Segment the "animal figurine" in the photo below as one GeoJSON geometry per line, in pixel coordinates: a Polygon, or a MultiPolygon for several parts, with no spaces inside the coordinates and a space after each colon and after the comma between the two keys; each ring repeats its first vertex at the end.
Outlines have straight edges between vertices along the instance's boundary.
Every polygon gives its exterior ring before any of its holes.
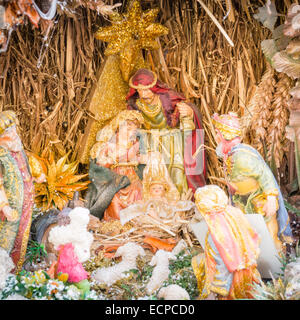
{"type": "Polygon", "coordinates": [[[119,263],[110,267],[97,269],[92,276],[95,281],[100,284],[104,284],[110,286],[116,282],[126,276],[125,272],[136,268],[136,260],[138,256],[145,256],[145,251],[141,246],[133,242],[129,242],[124,245],[119,247],[115,253],[115,257],[122,257],[122,261],[119,263]]]}
{"type": "Polygon", "coordinates": [[[146,293],[151,294],[162,286],[165,280],[167,280],[170,273],[169,266],[169,260],[174,259],[176,259],[176,256],[172,253],[159,249],[153,257],[150,263],[151,266],[155,266],[151,277],[146,287],[146,293]]]}

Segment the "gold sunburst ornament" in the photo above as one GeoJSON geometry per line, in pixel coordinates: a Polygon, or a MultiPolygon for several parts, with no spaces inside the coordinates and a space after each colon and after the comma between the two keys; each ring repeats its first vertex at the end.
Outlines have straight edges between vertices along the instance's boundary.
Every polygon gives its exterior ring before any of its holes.
{"type": "Polygon", "coordinates": [[[81,175],[75,175],[76,169],[77,171],[78,162],[67,163],[68,153],[57,161],[55,161],[53,153],[49,152],[48,157],[40,157],[34,154],[30,154],[29,161],[33,177],[38,176],[42,173],[44,173],[46,177],[45,181],[41,183],[35,183],[35,203],[42,211],[46,211],[54,207],[62,210],[69,200],[73,199],[74,192],[86,189],[90,181],[78,181],[87,176],[87,174],[81,175]]]}

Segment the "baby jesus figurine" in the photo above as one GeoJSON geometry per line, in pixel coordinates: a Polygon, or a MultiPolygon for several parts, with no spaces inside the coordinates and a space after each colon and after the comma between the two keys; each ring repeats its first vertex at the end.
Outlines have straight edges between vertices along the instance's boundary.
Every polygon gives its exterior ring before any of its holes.
{"type": "Polygon", "coordinates": [[[161,160],[159,154],[153,153],[149,158],[143,173],[143,199],[120,211],[120,220],[122,225],[134,218],[134,222],[138,224],[151,223],[151,221],[164,222],[174,222],[179,219],[180,221],[180,213],[191,209],[195,207],[194,203],[192,201],[184,200],[180,200],[180,195],[176,187],[173,183],[170,177],[167,169],[165,165],[161,160]]]}

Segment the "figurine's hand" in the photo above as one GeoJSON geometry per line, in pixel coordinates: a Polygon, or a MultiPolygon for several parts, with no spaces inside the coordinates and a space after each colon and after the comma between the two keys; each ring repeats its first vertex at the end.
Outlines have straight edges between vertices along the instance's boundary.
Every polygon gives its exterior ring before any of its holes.
{"type": "Polygon", "coordinates": [[[2,210],[8,221],[12,222],[16,221],[18,217],[17,216],[15,213],[15,209],[14,211],[9,205],[6,205],[2,210]]]}
{"type": "Polygon", "coordinates": [[[276,215],[277,207],[277,200],[276,196],[268,196],[267,199],[267,201],[263,208],[263,210],[265,213],[266,217],[269,217],[274,215],[275,213],[276,215]]]}
{"type": "Polygon", "coordinates": [[[190,106],[183,102],[180,102],[175,105],[179,108],[178,109],[180,114],[180,117],[193,117],[193,110],[190,106]]]}
{"type": "Polygon", "coordinates": [[[128,160],[133,161],[137,161],[138,159],[139,148],[139,144],[138,142],[136,143],[129,149],[128,154],[128,160]]]}

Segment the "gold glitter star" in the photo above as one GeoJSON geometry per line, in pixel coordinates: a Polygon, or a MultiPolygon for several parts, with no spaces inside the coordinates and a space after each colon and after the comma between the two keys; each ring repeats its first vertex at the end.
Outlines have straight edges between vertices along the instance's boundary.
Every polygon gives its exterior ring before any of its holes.
{"type": "Polygon", "coordinates": [[[160,36],[168,34],[168,29],[159,23],[153,23],[160,9],[151,9],[143,12],[141,8],[140,1],[136,0],[133,0],[130,4],[127,12],[123,14],[115,13],[112,17],[112,26],[100,27],[94,36],[98,39],[109,43],[105,51],[105,55],[110,55],[119,53],[127,47],[125,46],[131,46],[135,51],[139,49],[147,49],[149,50],[158,49],[158,44],[155,39],[160,36]]]}

